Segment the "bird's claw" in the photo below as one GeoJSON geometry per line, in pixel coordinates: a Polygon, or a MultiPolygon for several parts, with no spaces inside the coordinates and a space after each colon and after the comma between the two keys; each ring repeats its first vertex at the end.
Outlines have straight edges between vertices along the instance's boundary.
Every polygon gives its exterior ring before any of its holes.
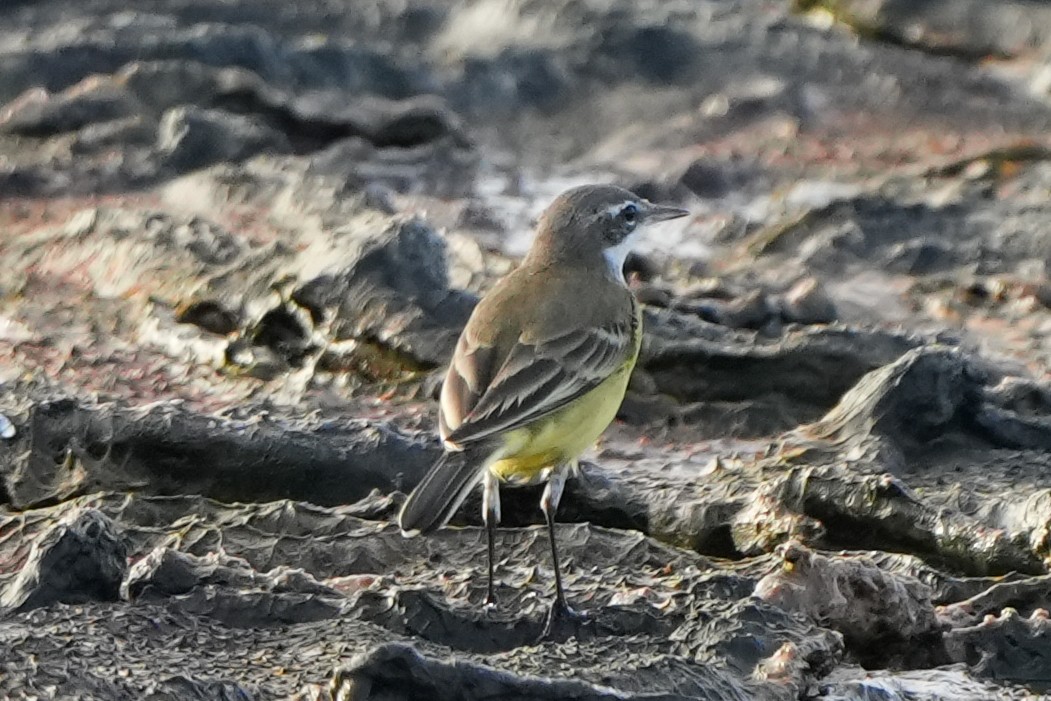
{"type": "Polygon", "coordinates": [[[564,600],[556,599],[552,604],[547,617],[544,629],[541,635],[541,640],[551,640],[557,638],[559,633],[567,631],[575,632],[580,626],[589,622],[590,618],[585,612],[578,611],[569,606],[564,600]]]}

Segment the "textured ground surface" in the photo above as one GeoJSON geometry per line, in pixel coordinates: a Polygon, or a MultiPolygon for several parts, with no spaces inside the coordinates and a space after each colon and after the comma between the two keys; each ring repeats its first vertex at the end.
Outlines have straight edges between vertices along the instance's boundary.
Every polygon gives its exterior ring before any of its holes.
{"type": "Polygon", "coordinates": [[[887,2],[752,0],[684,2],[466,0],[352,3],[182,0],[39,2],[0,6],[0,693],[13,698],[182,700],[349,699],[1034,699],[1051,689],[1051,236],[1051,68],[1046,64],[1051,4],[1032,1],[887,2]],[[478,296],[527,249],[533,216],[565,186],[614,181],[694,214],[653,232],[627,267],[647,311],[644,354],[619,417],[565,497],[559,531],[571,601],[592,618],[539,637],[554,585],[535,490],[507,491],[498,546],[499,607],[484,611],[484,540],[475,499],[436,537],[404,540],[391,522],[400,502],[436,456],[433,400],[454,340],[478,296]]]}

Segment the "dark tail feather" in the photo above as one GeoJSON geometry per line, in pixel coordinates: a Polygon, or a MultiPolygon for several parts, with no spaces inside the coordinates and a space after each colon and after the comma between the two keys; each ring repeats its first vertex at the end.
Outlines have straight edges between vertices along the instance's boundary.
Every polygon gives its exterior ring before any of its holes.
{"type": "Polygon", "coordinates": [[[432,532],[448,522],[470,492],[482,479],[485,466],[479,456],[468,451],[445,453],[410,494],[399,514],[399,525],[404,534],[409,535],[432,532]]]}

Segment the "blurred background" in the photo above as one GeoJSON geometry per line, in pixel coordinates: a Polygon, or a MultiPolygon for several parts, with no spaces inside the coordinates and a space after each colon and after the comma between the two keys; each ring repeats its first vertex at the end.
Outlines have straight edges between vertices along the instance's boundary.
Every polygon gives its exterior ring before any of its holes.
{"type": "Polygon", "coordinates": [[[0,341],[19,356],[17,365],[57,371],[79,361],[17,350],[45,336],[55,344],[82,345],[120,353],[132,346],[159,359],[142,372],[168,373],[170,355],[272,375],[300,362],[273,338],[306,330],[251,330],[275,306],[271,295],[280,280],[305,280],[338,264],[363,228],[353,217],[420,215],[447,245],[452,287],[480,291],[528,247],[536,213],[564,187],[588,181],[617,181],[652,199],[684,203],[696,216],[645,241],[630,265],[651,287],[647,302],[684,308],[705,320],[777,333],[782,322],[839,321],[978,331],[966,338],[1046,368],[1048,319],[1029,315],[1047,305],[1048,237],[1044,235],[1049,119],[1051,7],[1039,2],[845,0],[824,2],[745,0],[681,2],[475,0],[458,2],[238,2],[199,0],[67,2],[6,2],[0,12],[0,258],[7,271],[0,341]],[[1032,328],[1003,344],[994,336],[1020,332],[1003,324],[1024,312],[1032,328]],[[176,319],[213,327],[201,339],[169,322],[176,319]],[[250,338],[233,347],[216,339],[239,330],[250,338]],[[788,293],[806,309],[779,313],[788,293]]]}

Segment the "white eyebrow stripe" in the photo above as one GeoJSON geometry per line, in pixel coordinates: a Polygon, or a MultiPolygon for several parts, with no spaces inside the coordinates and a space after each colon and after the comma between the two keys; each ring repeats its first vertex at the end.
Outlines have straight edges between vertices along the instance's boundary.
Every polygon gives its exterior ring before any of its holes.
{"type": "Polygon", "coordinates": [[[630,204],[639,204],[632,200],[626,200],[618,205],[614,205],[606,209],[604,213],[609,217],[613,217],[617,215],[625,207],[630,204]]]}

